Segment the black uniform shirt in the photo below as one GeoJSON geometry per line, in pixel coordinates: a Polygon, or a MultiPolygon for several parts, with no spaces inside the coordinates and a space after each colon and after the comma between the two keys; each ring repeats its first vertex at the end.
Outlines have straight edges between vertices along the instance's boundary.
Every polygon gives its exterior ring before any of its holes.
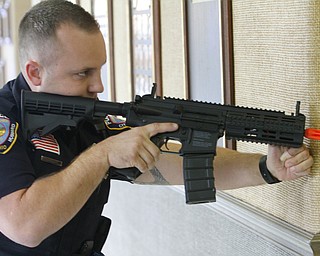
{"type": "Polygon", "coordinates": [[[1,89],[0,96],[0,162],[1,168],[0,191],[0,197],[4,196],[20,189],[29,187],[36,178],[31,161],[28,156],[25,144],[19,126],[20,120],[19,107],[20,95],[19,93],[21,89],[29,89],[21,75],[16,82],[22,87],[17,90],[12,90],[15,86],[13,81],[10,82],[1,89]]]}
{"type": "MultiPolygon", "coordinates": [[[[1,177],[0,182],[0,197],[5,196],[15,191],[31,186],[34,181],[38,178],[61,170],[65,167],[81,152],[94,143],[101,141],[102,135],[98,134],[94,127],[91,123],[85,122],[81,123],[80,128],[72,130],[60,129],[52,134],[42,136],[37,132],[31,136],[30,141],[23,137],[21,126],[20,99],[21,90],[30,90],[21,73],[17,79],[9,82],[0,90],[0,170],[1,177]]],[[[41,255],[69,256],[77,254],[85,241],[93,241],[99,224],[100,218],[104,205],[107,201],[110,187],[110,178],[102,181],[100,185],[92,195],[85,205],[73,219],[65,226],[60,230],[43,241],[40,245],[35,248],[29,248],[15,243],[0,233],[0,256],[41,255]]]]}

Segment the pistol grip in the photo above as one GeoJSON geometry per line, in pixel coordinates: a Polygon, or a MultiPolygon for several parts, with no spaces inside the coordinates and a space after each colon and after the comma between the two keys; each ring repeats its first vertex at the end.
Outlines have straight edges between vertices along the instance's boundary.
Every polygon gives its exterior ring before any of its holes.
{"type": "Polygon", "coordinates": [[[185,191],[186,203],[189,204],[216,202],[216,192],[214,184],[213,165],[214,154],[189,154],[183,156],[183,168],[185,191]]]}

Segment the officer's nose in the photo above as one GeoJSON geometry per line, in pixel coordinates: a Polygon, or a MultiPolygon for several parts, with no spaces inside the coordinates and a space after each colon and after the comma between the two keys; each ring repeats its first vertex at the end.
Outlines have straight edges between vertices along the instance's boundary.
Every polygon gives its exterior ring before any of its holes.
{"type": "Polygon", "coordinates": [[[90,80],[90,82],[88,90],[91,93],[102,93],[104,91],[104,87],[102,81],[100,73],[99,72],[99,76],[98,74],[90,80]]]}

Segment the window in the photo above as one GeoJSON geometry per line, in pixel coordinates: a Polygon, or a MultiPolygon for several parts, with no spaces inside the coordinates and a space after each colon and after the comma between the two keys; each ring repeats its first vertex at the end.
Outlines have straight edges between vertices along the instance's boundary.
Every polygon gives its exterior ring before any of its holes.
{"type": "Polygon", "coordinates": [[[131,15],[130,17],[131,21],[132,61],[133,91],[132,89],[134,95],[139,95],[150,94],[153,83],[157,83],[157,95],[162,95],[162,84],[161,61],[161,53],[160,44],[161,40],[160,25],[160,0],[130,0],[131,15]]]}
{"type": "MultiPolygon", "coordinates": [[[[92,3],[91,7],[91,12],[92,14],[96,19],[100,26],[100,29],[106,43],[106,47],[108,48],[109,47],[109,43],[108,36],[109,38],[108,21],[108,7],[107,0],[101,1],[103,0],[94,0],[90,2],[92,3]]],[[[101,78],[105,88],[105,91],[98,97],[104,100],[110,100],[114,98],[113,92],[112,85],[108,76],[108,64],[110,69],[112,61],[109,55],[107,57],[107,63],[102,67],[101,74],[101,78]]],[[[111,52],[107,48],[107,55],[111,52]]]]}
{"type": "Polygon", "coordinates": [[[3,84],[5,83],[5,62],[2,58],[3,45],[11,42],[9,20],[9,16],[10,0],[0,0],[0,83],[3,84]]]}
{"type": "Polygon", "coordinates": [[[109,55],[111,55],[111,44],[109,40],[108,40],[110,32],[111,25],[110,24],[111,14],[109,14],[109,10],[112,14],[112,1],[102,0],[94,0],[88,1],[74,0],[70,2],[72,2],[82,6],[85,9],[93,15],[99,24],[103,36],[106,43],[107,51],[107,63],[102,67],[101,72],[101,78],[105,89],[103,93],[99,94],[99,98],[103,100],[114,100],[115,98],[113,80],[113,76],[109,74],[112,72],[113,68],[112,69],[113,63],[113,58],[109,55]]]}
{"type": "Polygon", "coordinates": [[[150,93],[153,81],[152,74],[152,40],[153,30],[151,10],[151,0],[131,0],[132,6],[131,10],[132,12],[132,43],[133,65],[133,79],[134,93],[138,95],[142,95],[150,93]]]}

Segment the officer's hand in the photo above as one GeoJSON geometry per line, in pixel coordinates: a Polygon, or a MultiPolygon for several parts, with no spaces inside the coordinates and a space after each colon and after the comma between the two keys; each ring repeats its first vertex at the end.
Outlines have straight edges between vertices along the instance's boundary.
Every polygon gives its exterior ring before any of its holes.
{"type": "Polygon", "coordinates": [[[268,149],[267,166],[271,173],[280,180],[292,180],[309,174],[311,170],[313,163],[313,158],[310,154],[308,149],[304,146],[297,148],[290,148],[274,146],[269,146],[268,149]]]}
{"type": "Polygon", "coordinates": [[[178,125],[173,123],[155,123],[140,127],[136,127],[129,130],[108,138],[103,142],[104,146],[104,150],[106,150],[109,165],[117,168],[136,167],[142,172],[149,170],[154,167],[155,163],[158,159],[160,154],[160,149],[149,139],[153,136],[159,133],[174,131],[178,128],[178,125]]]}

